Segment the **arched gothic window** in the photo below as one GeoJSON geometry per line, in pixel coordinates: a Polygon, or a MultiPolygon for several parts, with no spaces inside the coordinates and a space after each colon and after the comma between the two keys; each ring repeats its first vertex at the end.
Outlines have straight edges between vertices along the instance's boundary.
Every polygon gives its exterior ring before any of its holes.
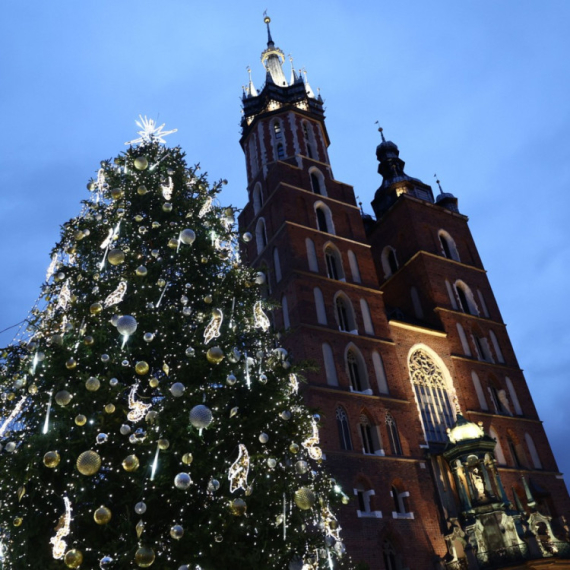
{"type": "Polygon", "coordinates": [[[459,255],[457,249],[455,242],[449,233],[444,230],[439,230],[438,234],[444,255],[448,258],[456,261],[460,261],[459,255]]]}
{"type": "Polygon", "coordinates": [[[274,271],[275,275],[275,280],[277,284],[281,281],[282,277],[280,261],[279,252],[276,246],[273,250],[274,271]]]}
{"type": "Polygon", "coordinates": [[[276,140],[280,140],[282,137],[282,129],[280,121],[276,120],[273,124],[274,134],[274,136],[276,140]]]}
{"type": "Polygon", "coordinates": [[[352,275],[352,278],[355,283],[361,283],[361,278],[358,263],[356,256],[352,250],[348,250],[348,255],[349,263],[352,275]]]}
{"type": "Polygon", "coordinates": [[[385,570],[400,570],[401,566],[400,566],[396,552],[394,548],[390,542],[386,540],[382,546],[382,551],[384,563],[385,570]]]}
{"type": "Polygon", "coordinates": [[[309,170],[312,192],[318,195],[327,196],[324,176],[320,170],[315,167],[311,167],[309,170]]]}
{"type": "Polygon", "coordinates": [[[327,384],[334,386],[338,386],[338,381],[332,348],[329,344],[325,343],[322,346],[323,358],[325,367],[325,371],[327,382],[327,384]]]}
{"type": "Polygon", "coordinates": [[[425,350],[420,348],[413,351],[409,358],[409,371],[415,394],[421,413],[421,417],[427,441],[442,442],[447,441],[446,430],[452,427],[454,422],[454,417],[446,384],[442,370],[431,356],[425,350]]]}
{"type": "Polygon", "coordinates": [[[328,277],[332,279],[339,280],[344,280],[344,272],[342,267],[342,263],[340,253],[335,247],[329,244],[325,249],[325,257],[327,272],[328,277]]]}
{"type": "Polygon", "coordinates": [[[285,153],[283,144],[280,141],[277,145],[277,157],[279,160],[285,158],[285,153]]]}
{"type": "Polygon", "coordinates": [[[470,314],[475,316],[479,316],[479,312],[476,304],[474,298],[473,294],[470,288],[462,281],[455,281],[455,289],[460,302],[460,307],[465,313],[470,314]]]}
{"type": "Polygon", "coordinates": [[[249,141],[248,148],[249,161],[250,165],[251,177],[253,178],[257,173],[259,169],[259,164],[257,152],[257,148],[255,135],[252,135],[249,141]]]}
{"type": "Polygon", "coordinates": [[[323,202],[319,201],[315,205],[315,210],[317,221],[317,229],[320,231],[335,235],[335,231],[331,212],[329,208],[323,202]]]}
{"type": "Polygon", "coordinates": [[[346,362],[348,374],[352,391],[359,392],[363,392],[369,389],[369,385],[364,361],[360,353],[353,348],[349,348],[346,357],[346,362]]]}
{"type": "Polygon", "coordinates": [[[393,455],[403,455],[399,434],[396,423],[393,417],[390,413],[386,413],[386,425],[390,441],[390,445],[393,455]]]}
{"type": "Polygon", "coordinates": [[[253,192],[253,206],[255,214],[259,213],[263,205],[263,196],[261,186],[259,182],[255,186],[253,192]]]}
{"type": "Polygon", "coordinates": [[[381,255],[381,259],[382,265],[384,272],[384,276],[386,279],[394,274],[398,269],[398,263],[396,257],[394,248],[390,246],[386,246],[383,250],[381,255]]]}
{"type": "Polygon", "coordinates": [[[384,453],[377,426],[372,425],[371,421],[367,415],[363,413],[360,418],[359,428],[361,437],[364,454],[369,454],[384,455],[384,453]]]}
{"type": "Polygon", "coordinates": [[[303,121],[302,124],[303,134],[307,151],[307,155],[310,159],[315,157],[314,142],[311,130],[312,130],[307,121],[303,121]]]}
{"type": "Polygon", "coordinates": [[[352,450],[353,448],[350,433],[350,428],[348,418],[345,410],[340,406],[336,409],[337,428],[338,426],[340,445],[343,450],[352,450]]]}
{"type": "Polygon", "coordinates": [[[256,235],[257,251],[259,255],[267,245],[268,242],[267,237],[265,221],[263,218],[259,218],[256,227],[256,235]]]}
{"type": "Polygon", "coordinates": [[[353,311],[350,302],[345,295],[338,293],[335,299],[335,306],[337,321],[339,326],[339,330],[346,332],[357,332],[357,329],[353,311]]]}

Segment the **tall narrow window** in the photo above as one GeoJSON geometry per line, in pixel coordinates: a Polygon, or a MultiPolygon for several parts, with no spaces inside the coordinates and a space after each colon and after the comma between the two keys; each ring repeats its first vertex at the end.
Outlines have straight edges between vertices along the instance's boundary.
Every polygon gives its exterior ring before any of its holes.
{"type": "Polygon", "coordinates": [[[479,377],[474,370],[471,374],[474,386],[479,402],[480,408],[483,410],[488,410],[488,406],[486,401],[479,377]]]}
{"type": "Polygon", "coordinates": [[[277,145],[277,157],[278,159],[282,159],[285,158],[285,153],[283,144],[280,141],[277,145]]]}
{"type": "Polygon", "coordinates": [[[420,320],[424,318],[424,315],[419,296],[419,294],[416,287],[412,287],[410,291],[413,306],[416,318],[420,320]]]}
{"type": "Polygon", "coordinates": [[[275,275],[275,279],[276,283],[280,282],[282,278],[281,268],[280,263],[279,252],[276,246],[273,250],[274,271],[275,275]]]}
{"type": "Polygon", "coordinates": [[[448,280],[445,280],[445,282],[449,297],[451,305],[454,310],[458,310],[456,298],[453,292],[452,286],[448,280]]]}
{"type": "Polygon", "coordinates": [[[451,251],[449,245],[447,238],[444,235],[440,234],[440,240],[444,254],[448,259],[452,259],[451,251]]]}
{"type": "Polygon", "coordinates": [[[274,135],[276,140],[278,140],[282,138],[282,130],[281,125],[279,121],[275,121],[273,125],[274,131],[274,135]]]}
{"type": "Polygon", "coordinates": [[[393,455],[403,455],[399,434],[396,423],[394,419],[390,413],[386,413],[386,425],[390,441],[390,445],[391,449],[393,455]]]}
{"type": "Polygon", "coordinates": [[[372,360],[374,368],[377,381],[378,389],[380,394],[388,394],[389,392],[385,370],[382,358],[377,352],[372,352],[372,360]]]}
{"type": "Polygon", "coordinates": [[[492,426],[489,430],[489,434],[496,442],[495,450],[494,450],[497,461],[500,465],[506,465],[506,461],[505,456],[497,433],[492,426]]]}
{"type": "Polygon", "coordinates": [[[395,253],[394,249],[390,246],[386,246],[383,250],[381,256],[381,261],[384,272],[384,276],[386,279],[395,273],[398,269],[398,264],[395,253]]]}
{"type": "Polygon", "coordinates": [[[307,151],[307,155],[310,159],[314,157],[314,151],[312,138],[307,121],[303,121],[302,125],[304,138],[307,151]]]}
{"type": "Polygon", "coordinates": [[[337,427],[338,427],[341,449],[346,450],[353,450],[352,443],[350,433],[350,429],[347,415],[345,410],[340,405],[336,411],[337,427]]]}
{"type": "Polygon", "coordinates": [[[520,452],[517,444],[514,440],[510,433],[507,437],[507,442],[512,459],[515,466],[516,467],[520,468],[524,466],[520,452]]]}
{"type": "Polygon", "coordinates": [[[439,230],[438,234],[444,256],[448,258],[456,261],[460,261],[459,255],[457,249],[455,242],[449,233],[444,230],[439,230]]]}
{"type": "Polygon", "coordinates": [[[347,350],[346,355],[346,367],[352,391],[368,393],[371,394],[372,392],[369,387],[368,376],[365,362],[360,352],[352,343],[347,350]]]}
{"type": "Polygon", "coordinates": [[[460,323],[456,323],[457,330],[459,335],[462,346],[463,351],[466,356],[472,356],[471,350],[464,330],[461,324],[460,323]]]}
{"type": "Polygon", "coordinates": [[[360,423],[359,425],[363,448],[363,453],[368,454],[374,454],[376,450],[373,434],[373,428],[367,415],[362,414],[360,419],[360,423]]]}
{"type": "Polygon", "coordinates": [[[249,159],[251,175],[252,179],[256,175],[259,169],[259,165],[257,152],[257,148],[255,136],[256,135],[252,135],[249,141],[248,148],[249,159]]]}
{"type": "Polygon", "coordinates": [[[310,175],[311,181],[312,189],[315,194],[321,195],[321,190],[319,178],[317,176],[313,171],[310,175]]]}
{"type": "Polygon", "coordinates": [[[322,346],[324,364],[325,366],[325,371],[327,382],[327,384],[334,386],[338,386],[338,381],[334,359],[334,357],[331,346],[325,342],[322,346]]]}
{"type": "Polygon", "coordinates": [[[256,227],[256,235],[257,251],[259,255],[267,245],[268,241],[267,242],[267,237],[265,221],[263,218],[259,218],[256,227]]]}
{"type": "Polygon", "coordinates": [[[287,296],[283,295],[281,300],[283,316],[283,323],[284,329],[289,329],[290,327],[290,321],[289,314],[287,296]]]}
{"type": "Polygon", "coordinates": [[[489,331],[489,335],[490,337],[499,363],[504,363],[505,361],[501,350],[496,336],[494,332],[493,331],[489,331]]]}
{"type": "Polygon", "coordinates": [[[253,203],[254,213],[257,214],[261,209],[263,205],[263,196],[261,188],[261,184],[258,182],[255,186],[253,192],[253,203]]]}
{"type": "Polygon", "coordinates": [[[480,315],[471,290],[463,281],[455,281],[455,287],[460,303],[460,308],[466,313],[476,316],[480,315]]]}
{"type": "Polygon", "coordinates": [[[454,417],[446,384],[442,370],[431,356],[423,349],[415,349],[409,357],[409,370],[417,402],[420,409],[421,417],[427,441],[442,442],[447,441],[446,429],[453,427],[454,417]]]}
{"type": "Polygon", "coordinates": [[[384,541],[382,548],[382,550],[384,565],[385,570],[400,570],[400,565],[399,565],[395,549],[389,541],[384,541]]]}
{"type": "Polygon", "coordinates": [[[318,273],[318,264],[317,260],[315,247],[314,243],[309,237],[305,239],[307,254],[307,258],[309,269],[312,272],[318,273]]]}
{"type": "Polygon", "coordinates": [[[542,469],[542,465],[535,445],[533,440],[529,433],[525,433],[525,438],[530,454],[535,469],[542,469]]]}
{"type": "Polygon", "coordinates": [[[352,278],[355,283],[361,283],[361,278],[358,263],[356,256],[352,250],[348,250],[348,255],[349,263],[352,275],[352,278]]]}
{"type": "Polygon", "coordinates": [[[329,233],[329,229],[327,223],[326,216],[322,208],[317,208],[316,211],[317,217],[317,221],[318,229],[321,231],[329,233]]]}
{"type": "Polygon", "coordinates": [[[364,299],[360,299],[360,304],[362,316],[364,327],[366,333],[372,335],[374,334],[374,329],[372,321],[369,307],[367,301],[364,299]]]}
{"type": "Polygon", "coordinates": [[[509,392],[510,398],[513,404],[516,415],[523,415],[523,413],[515,389],[511,380],[509,377],[505,377],[505,381],[509,392]]]}
{"type": "Polygon", "coordinates": [[[467,314],[471,314],[471,313],[465,292],[462,287],[457,287],[457,292],[462,310],[467,314]]]}
{"type": "Polygon", "coordinates": [[[317,316],[317,322],[323,325],[327,325],[327,319],[325,307],[324,300],[322,292],[319,288],[314,288],[314,294],[315,304],[317,316]]]}
{"type": "Polygon", "coordinates": [[[342,269],[342,265],[339,251],[331,245],[330,245],[325,248],[325,259],[327,270],[327,274],[330,279],[340,280],[344,279],[344,273],[342,269]]]}
{"type": "Polygon", "coordinates": [[[338,294],[335,300],[335,304],[337,320],[339,326],[339,330],[346,332],[356,332],[356,325],[352,308],[347,298],[342,294],[338,294]]]}

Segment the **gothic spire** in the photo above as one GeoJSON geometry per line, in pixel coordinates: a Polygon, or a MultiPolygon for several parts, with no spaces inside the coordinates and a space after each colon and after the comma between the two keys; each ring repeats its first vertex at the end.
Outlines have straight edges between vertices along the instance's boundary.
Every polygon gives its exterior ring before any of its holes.
{"type": "Polygon", "coordinates": [[[268,35],[267,49],[262,52],[261,60],[267,71],[267,81],[271,81],[276,85],[282,87],[288,86],[288,84],[284,74],[282,66],[285,60],[285,55],[283,51],[275,46],[271,34],[269,25],[272,20],[265,14],[264,21],[267,25],[268,35]]]}

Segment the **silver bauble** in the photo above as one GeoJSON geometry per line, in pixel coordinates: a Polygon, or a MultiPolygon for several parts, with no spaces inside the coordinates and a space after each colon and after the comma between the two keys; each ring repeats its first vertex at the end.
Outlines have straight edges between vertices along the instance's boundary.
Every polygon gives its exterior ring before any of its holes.
{"type": "Polygon", "coordinates": [[[269,436],[265,433],[261,433],[259,436],[259,441],[264,444],[268,442],[269,440],[269,436]]]}
{"type": "Polygon", "coordinates": [[[145,342],[149,343],[153,341],[155,337],[154,333],[148,332],[144,334],[143,338],[145,342]]]}
{"type": "Polygon", "coordinates": [[[132,335],[136,330],[138,325],[136,319],[129,315],[124,315],[119,318],[116,325],[117,329],[121,335],[132,335]]]}
{"type": "Polygon", "coordinates": [[[123,435],[128,435],[131,431],[131,427],[127,424],[123,424],[120,428],[120,433],[123,435]]]}
{"type": "Polygon", "coordinates": [[[233,374],[229,374],[226,379],[226,383],[231,386],[235,385],[237,379],[233,374]]]}
{"type": "Polygon", "coordinates": [[[185,490],[189,488],[192,482],[189,474],[184,472],[177,474],[174,480],[174,484],[177,489],[185,490]]]}
{"type": "Polygon", "coordinates": [[[196,235],[194,231],[190,229],[184,229],[180,234],[180,241],[188,245],[192,245],[196,238],[196,235]]]}
{"type": "Polygon", "coordinates": [[[246,243],[250,242],[253,238],[252,234],[249,232],[245,232],[242,236],[243,241],[246,243]]]}
{"type": "Polygon", "coordinates": [[[175,382],[171,387],[170,390],[171,394],[175,397],[181,397],[183,394],[185,390],[185,385],[179,382],[175,382]]]}
{"type": "Polygon", "coordinates": [[[266,277],[265,273],[261,272],[257,272],[255,278],[255,283],[259,285],[262,285],[266,283],[266,277]]]}
{"type": "Polygon", "coordinates": [[[135,506],[135,512],[140,515],[144,514],[146,512],[147,508],[146,504],[145,503],[141,501],[142,502],[138,502],[135,506]]]}
{"type": "Polygon", "coordinates": [[[191,409],[190,414],[190,423],[196,428],[200,429],[207,428],[212,421],[213,417],[211,410],[207,407],[203,405],[198,405],[191,409]]]}

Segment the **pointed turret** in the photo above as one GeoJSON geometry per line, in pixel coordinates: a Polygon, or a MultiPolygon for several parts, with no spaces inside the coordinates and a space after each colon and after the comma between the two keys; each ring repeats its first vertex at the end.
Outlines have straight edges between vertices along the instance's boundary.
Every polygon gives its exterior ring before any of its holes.
{"type": "Polygon", "coordinates": [[[399,150],[396,144],[391,141],[386,141],[383,133],[383,129],[379,128],[382,140],[376,151],[376,155],[379,162],[378,171],[383,178],[382,184],[376,193],[372,205],[378,219],[386,212],[401,194],[408,194],[434,204],[433,194],[430,186],[424,183],[420,180],[407,175],[404,170],[405,163],[399,156],[399,150]]]}
{"type": "Polygon", "coordinates": [[[458,207],[458,200],[453,194],[444,192],[442,189],[440,181],[434,173],[434,177],[436,177],[436,182],[439,188],[440,193],[436,198],[436,204],[455,212],[459,212],[458,207]]]}
{"type": "Polygon", "coordinates": [[[247,71],[248,69],[249,79],[248,87],[247,91],[248,97],[257,97],[258,94],[256,89],[253,83],[251,72],[251,69],[248,65],[247,71]]]}

